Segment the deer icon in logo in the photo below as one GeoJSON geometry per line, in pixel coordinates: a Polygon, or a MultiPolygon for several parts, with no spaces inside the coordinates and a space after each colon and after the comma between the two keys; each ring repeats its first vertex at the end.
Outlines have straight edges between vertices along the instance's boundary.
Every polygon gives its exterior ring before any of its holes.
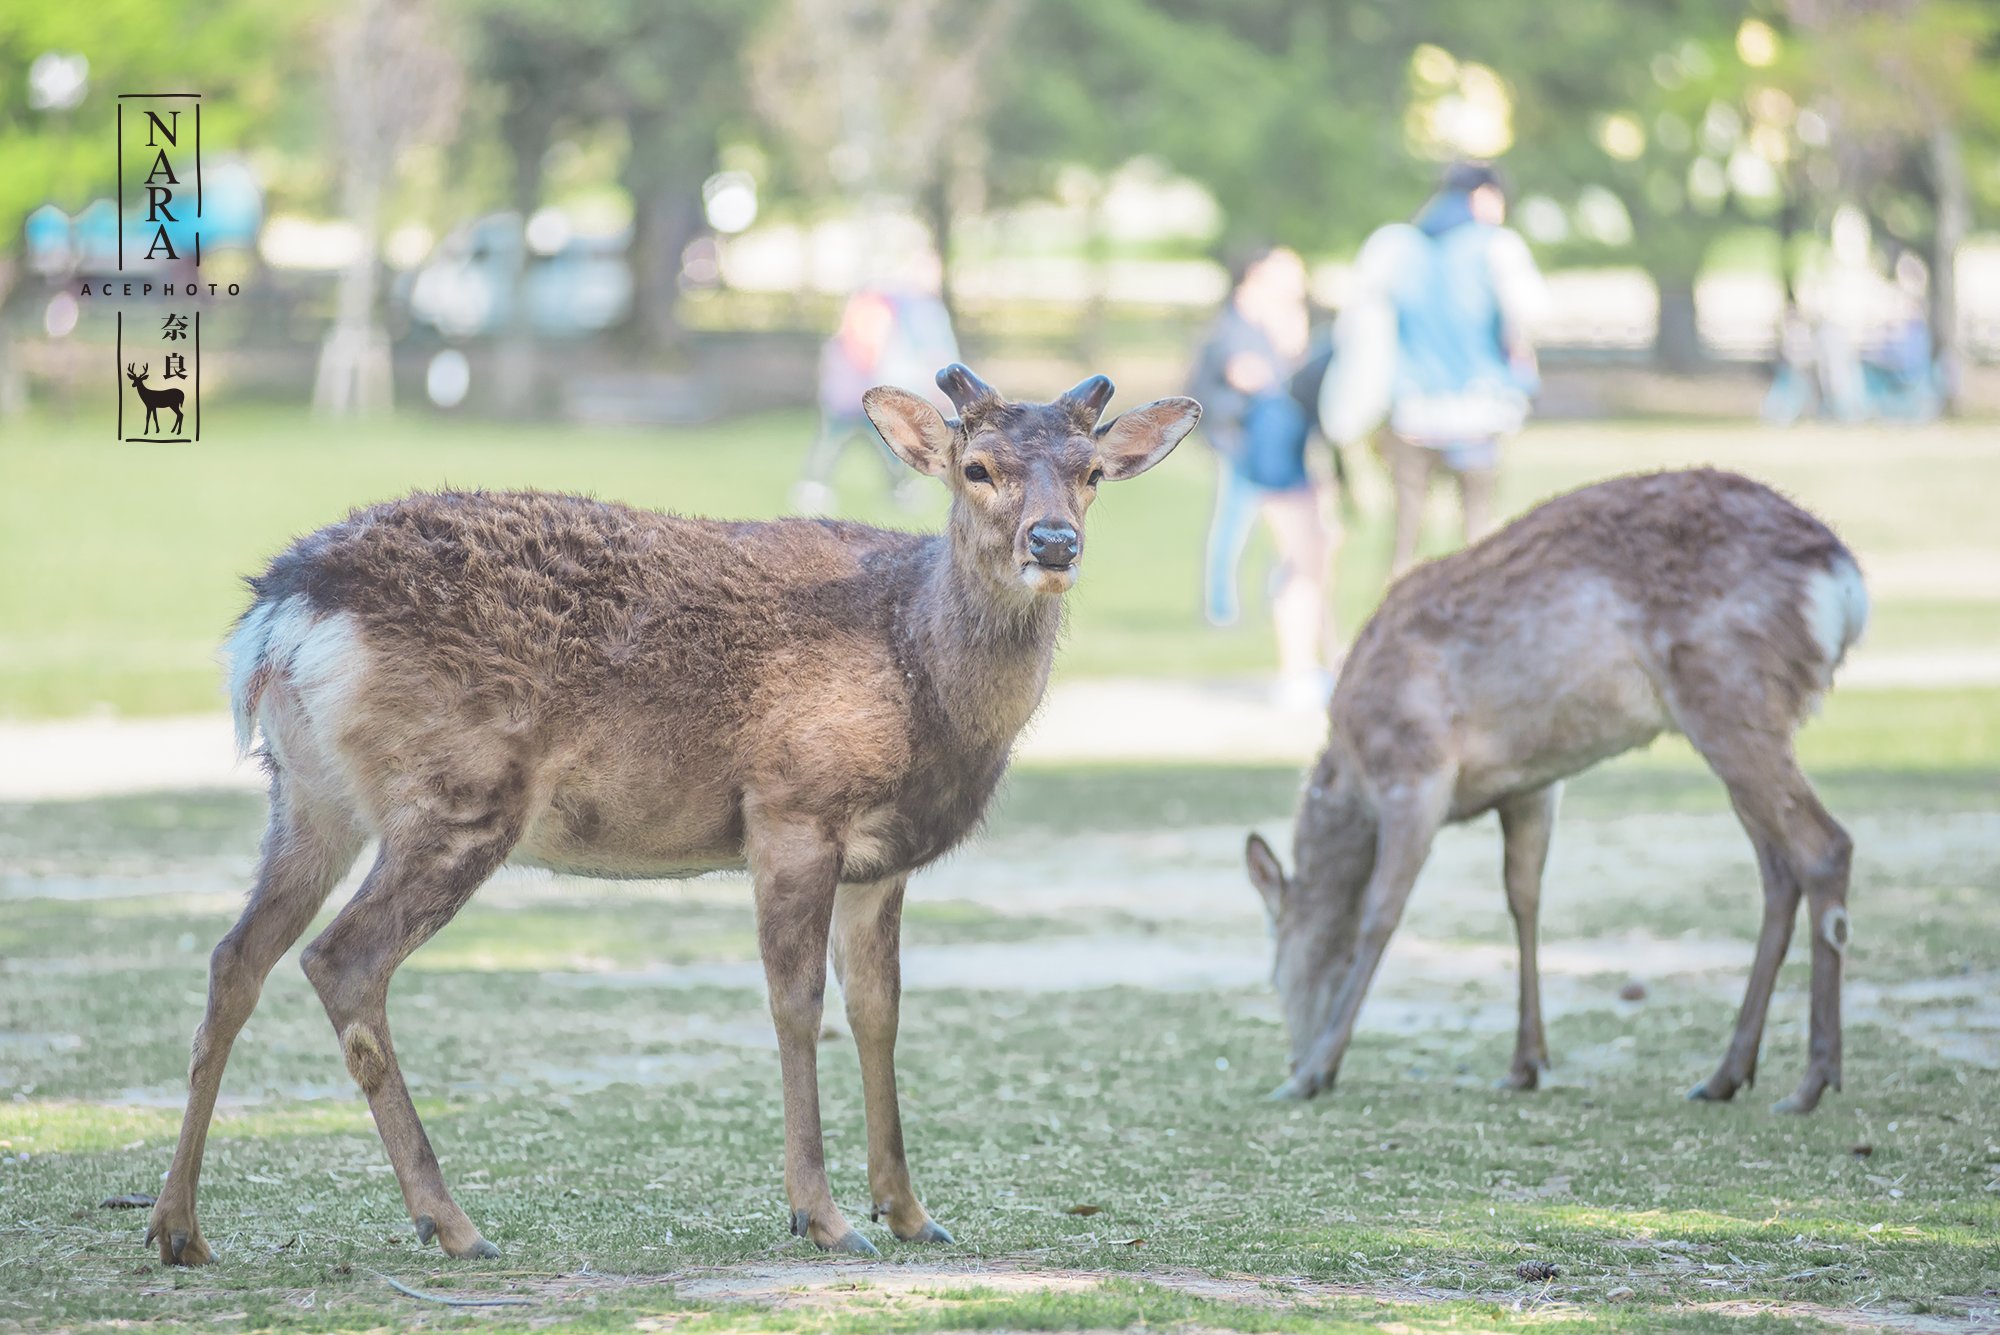
{"type": "Polygon", "coordinates": [[[158,412],[163,408],[171,409],[175,414],[175,423],[172,429],[176,434],[182,429],[184,393],[179,388],[156,389],[148,387],[145,382],[149,374],[149,363],[135,370],[129,362],[126,367],[127,377],[147,409],[145,430],[157,429],[158,412]]]}

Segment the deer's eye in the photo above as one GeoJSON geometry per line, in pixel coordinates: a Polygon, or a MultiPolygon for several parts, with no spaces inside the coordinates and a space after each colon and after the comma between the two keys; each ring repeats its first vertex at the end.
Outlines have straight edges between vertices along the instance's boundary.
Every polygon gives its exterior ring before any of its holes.
{"type": "Polygon", "coordinates": [[[966,465],[963,470],[963,475],[968,482],[991,482],[991,474],[982,463],[974,462],[966,465]]]}
{"type": "Polygon", "coordinates": [[[1104,479],[1104,470],[1101,468],[1095,468],[1090,473],[1087,480],[1087,485],[1094,488],[1104,479]]]}

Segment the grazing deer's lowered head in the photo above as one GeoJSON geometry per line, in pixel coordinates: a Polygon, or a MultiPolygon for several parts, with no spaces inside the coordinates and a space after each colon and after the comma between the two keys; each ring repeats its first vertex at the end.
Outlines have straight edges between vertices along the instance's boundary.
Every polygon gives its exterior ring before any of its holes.
{"type": "Polygon", "coordinates": [[[1246,857],[1250,878],[1265,907],[1274,942],[1273,985],[1279,1000],[1288,1037],[1290,1071],[1296,1073],[1305,1061],[1314,1039],[1326,1029],[1339,990],[1348,973],[1346,962],[1354,944],[1362,891],[1374,866],[1377,828],[1373,813],[1350,774],[1345,777],[1329,755],[1316,766],[1301,803],[1294,869],[1290,875],[1260,834],[1248,835],[1246,857]]]}

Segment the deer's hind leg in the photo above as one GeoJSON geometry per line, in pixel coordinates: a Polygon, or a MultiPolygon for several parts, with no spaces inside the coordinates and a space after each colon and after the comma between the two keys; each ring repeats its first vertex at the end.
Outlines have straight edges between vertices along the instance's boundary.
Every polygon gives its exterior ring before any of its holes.
{"type": "Polygon", "coordinates": [[[1840,994],[1843,959],[1848,940],[1847,894],[1852,846],[1849,836],[1825,809],[1797,763],[1792,744],[1792,721],[1775,708],[1723,717],[1681,707],[1682,728],[1727,787],[1736,812],[1757,852],[1765,899],[1764,918],[1744,1001],[1729,1047],[1715,1075],[1690,1091],[1690,1099],[1725,1100],[1754,1079],[1758,1052],[1776,978],[1789,945],[1800,898],[1806,900],[1812,949],[1809,1061],[1798,1092],[1777,1104],[1779,1111],[1811,1112],[1827,1087],[1840,1088],[1841,1042],[1840,994]]]}
{"type": "Polygon", "coordinates": [[[157,1242],[163,1264],[200,1265],[213,1258],[196,1222],[196,1197],[206,1139],[221,1080],[234,1041],[254,1010],[269,971],[298,938],[360,852],[364,837],[349,813],[331,804],[314,804],[279,771],[272,783],[270,816],[256,879],[239,921],[212,951],[206,1013],[193,1041],[189,1075],[189,1096],[172,1165],[149,1220],[147,1242],[157,1242]]]}
{"type": "Polygon", "coordinates": [[[461,1258],[499,1255],[452,1198],[400,1072],[386,1015],[386,999],[391,978],[399,964],[447,923],[508,855],[526,825],[519,799],[458,793],[450,816],[427,810],[397,819],[384,835],[382,849],[362,888],[304,953],[302,963],[329,1015],[350,1074],[365,1094],[420,1240],[427,1243],[435,1236],[446,1254],[461,1258]]]}

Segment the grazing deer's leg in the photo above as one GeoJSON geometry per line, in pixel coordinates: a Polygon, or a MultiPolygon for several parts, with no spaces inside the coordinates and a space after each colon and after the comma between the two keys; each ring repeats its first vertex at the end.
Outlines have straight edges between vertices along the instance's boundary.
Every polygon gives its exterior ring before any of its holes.
{"type": "Polygon", "coordinates": [[[364,838],[345,814],[298,803],[281,778],[273,782],[271,814],[256,880],[242,916],[211,954],[209,991],[205,1016],[194,1037],[189,1075],[189,1096],[172,1164],[148,1223],[147,1242],[158,1242],[162,1264],[202,1265],[213,1257],[196,1223],[195,1204],[206,1139],[224,1069],[235,1039],[255,1008],[268,972],[304,930],[360,850],[364,838]]]}
{"type": "Polygon", "coordinates": [[[1451,776],[1437,775],[1395,788],[1378,800],[1377,850],[1374,866],[1363,892],[1355,946],[1326,1027],[1293,1076],[1272,1095],[1278,1098],[1309,1098],[1332,1087],[1368,989],[1450,804],[1451,776]]]}
{"type": "Polygon", "coordinates": [[[522,820],[504,813],[497,801],[490,811],[392,828],[361,889],[305,951],[301,963],[319,994],[338,1037],[348,1069],[366,1097],[421,1242],[436,1236],[444,1252],[458,1258],[499,1256],[450,1195],[399,1068],[386,1015],[386,997],[393,972],[415,950],[445,925],[505,858],[519,836],[522,820]]]}
{"type": "Polygon", "coordinates": [[[1808,1065],[1797,1091],[1776,1103],[1775,1111],[1811,1113],[1827,1088],[1841,1089],[1842,1024],[1841,993],[1844,958],[1849,939],[1849,922],[1846,901],[1851,866],[1852,842],[1842,826],[1827,813],[1802,775],[1794,771],[1799,791],[1787,813],[1794,818],[1791,861],[1806,898],[1813,944],[1808,1065]]]}
{"type": "Polygon", "coordinates": [[[1779,845],[1738,805],[1738,813],[1755,846],[1764,894],[1764,917],[1742,1007],[1729,1046],[1716,1073],[1689,1091],[1689,1099],[1726,1102],[1737,1090],[1754,1084],[1761,1040],[1776,979],[1789,946],[1800,899],[1800,888],[1779,845]]]}
{"type": "Polygon", "coordinates": [[[754,883],[759,944],[780,1051],[786,1141],[785,1174],[792,1230],[823,1248],[864,1255],[876,1255],[876,1249],[850,1225],[834,1203],[825,1168],[817,1079],[817,1046],[820,1034],[831,921],[835,905],[840,849],[815,826],[774,822],[752,815],[746,845],[754,883]]]}
{"type": "Polygon", "coordinates": [[[1553,785],[1506,801],[1498,807],[1504,842],[1503,875],[1510,912],[1515,922],[1519,951],[1519,998],[1517,1040],[1511,1068],[1504,1085],[1529,1091],[1538,1085],[1539,1071],[1549,1065],[1541,1008],[1537,955],[1537,921],[1542,882],[1560,787],[1553,785]]]}
{"type": "Polygon", "coordinates": [[[911,1185],[902,1136],[894,1063],[900,1000],[899,936],[905,881],[900,878],[867,884],[843,884],[836,894],[833,930],[833,959],[845,998],[846,1011],[860,1060],[867,1120],[871,1218],[886,1219],[894,1236],[905,1241],[952,1243],[951,1235],[930,1219],[911,1185]]]}
{"type": "Polygon", "coordinates": [[[1806,899],[1813,950],[1809,1063],[1799,1090],[1776,1106],[1783,1111],[1811,1112],[1826,1088],[1840,1085],[1840,985],[1848,927],[1845,905],[1852,845],[1844,829],[1827,813],[1793,756],[1789,727],[1715,725],[1715,721],[1682,718],[1683,728],[1728,789],[1738,815],[1757,850],[1766,894],[1765,920],[1745,1000],[1732,1042],[1715,1076],[1690,1092],[1694,1099],[1727,1099],[1752,1076],[1770,997],[1789,939],[1799,897],[1806,899]]]}

